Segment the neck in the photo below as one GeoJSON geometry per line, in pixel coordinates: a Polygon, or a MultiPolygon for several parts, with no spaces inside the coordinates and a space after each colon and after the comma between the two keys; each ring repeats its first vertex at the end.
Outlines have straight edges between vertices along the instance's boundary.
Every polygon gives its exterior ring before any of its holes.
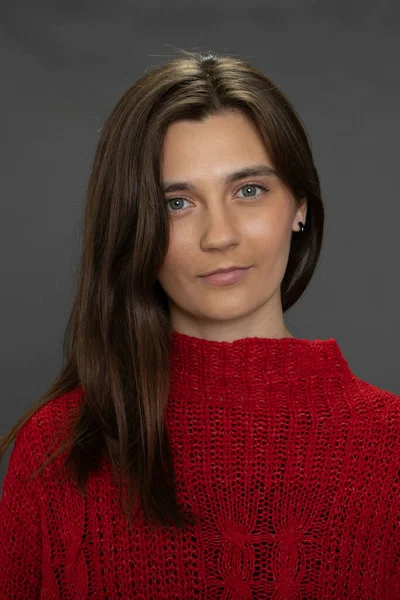
{"type": "Polygon", "coordinates": [[[218,342],[231,342],[246,338],[261,338],[284,339],[290,338],[295,339],[294,337],[284,325],[272,328],[268,328],[264,331],[258,326],[256,329],[252,328],[241,329],[221,328],[218,329],[201,327],[200,329],[192,324],[188,324],[185,326],[175,327],[171,326],[170,333],[178,333],[189,337],[218,342]]]}

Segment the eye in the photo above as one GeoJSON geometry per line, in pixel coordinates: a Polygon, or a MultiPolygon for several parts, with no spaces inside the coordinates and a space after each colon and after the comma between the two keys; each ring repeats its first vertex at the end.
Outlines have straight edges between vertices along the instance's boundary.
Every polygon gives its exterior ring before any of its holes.
{"type": "MultiPolygon", "coordinates": [[[[167,206],[170,202],[176,202],[174,203],[183,202],[190,202],[184,198],[179,197],[175,197],[167,200],[166,202],[167,206]]],[[[179,210],[174,210],[171,212],[179,213],[183,211],[185,209],[181,208],[177,209],[179,210]]]]}
{"type": "MultiPolygon", "coordinates": [[[[263,185],[249,182],[245,184],[240,187],[238,191],[245,190],[247,191],[252,188],[259,188],[262,192],[266,192],[269,190],[263,185]]],[[[170,203],[189,202],[188,200],[182,197],[174,197],[170,198],[166,201],[167,206],[170,203]]],[[[257,197],[253,192],[252,194],[243,197],[246,198],[253,199],[257,197]]],[[[183,212],[184,208],[179,208],[176,210],[169,211],[177,213],[183,212]]]]}
{"type": "MultiPolygon", "coordinates": [[[[252,183],[247,183],[244,185],[240,187],[239,190],[245,190],[247,191],[252,188],[258,188],[262,190],[263,192],[267,192],[268,191],[266,187],[260,184],[252,183]]],[[[251,198],[255,197],[255,194],[251,194],[248,196],[244,196],[247,198],[251,198]]]]}

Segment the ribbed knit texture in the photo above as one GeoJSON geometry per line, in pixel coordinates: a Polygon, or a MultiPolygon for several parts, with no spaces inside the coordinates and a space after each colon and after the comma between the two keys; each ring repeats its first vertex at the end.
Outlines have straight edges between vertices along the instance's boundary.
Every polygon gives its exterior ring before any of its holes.
{"type": "Polygon", "coordinates": [[[67,425],[83,396],[81,388],[54,399],[32,416],[19,433],[11,453],[0,504],[0,598],[21,599],[194,599],[359,599],[400,599],[400,397],[356,378],[333,338],[326,340],[245,338],[231,342],[214,342],[173,332],[171,336],[171,387],[166,413],[166,426],[170,440],[180,505],[194,514],[197,524],[186,532],[149,528],[139,510],[128,533],[108,460],[89,479],[87,499],[82,498],[75,485],[54,475],[63,454],[47,467],[44,476],[29,483],[23,481],[47,454],[54,431],[67,425]]]}

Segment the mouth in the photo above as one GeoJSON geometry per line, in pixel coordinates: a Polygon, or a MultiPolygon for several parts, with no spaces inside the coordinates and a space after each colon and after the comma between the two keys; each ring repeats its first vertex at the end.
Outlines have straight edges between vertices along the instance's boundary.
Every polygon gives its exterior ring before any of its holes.
{"type": "Polygon", "coordinates": [[[247,274],[251,267],[247,267],[245,268],[240,268],[218,271],[205,276],[201,276],[201,279],[208,283],[216,285],[227,285],[237,283],[243,279],[247,274]]]}
{"type": "Polygon", "coordinates": [[[207,273],[200,276],[204,277],[220,273],[227,273],[238,270],[243,270],[247,269],[251,267],[251,265],[249,266],[234,266],[226,268],[223,268],[213,271],[207,273]]]}

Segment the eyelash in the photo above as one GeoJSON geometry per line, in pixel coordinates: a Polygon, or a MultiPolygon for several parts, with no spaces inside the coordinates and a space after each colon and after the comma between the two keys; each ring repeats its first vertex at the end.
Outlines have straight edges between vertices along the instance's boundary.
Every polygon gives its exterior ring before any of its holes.
{"type": "MultiPolygon", "coordinates": [[[[264,192],[270,191],[263,185],[250,182],[241,186],[238,190],[239,191],[246,187],[257,187],[259,188],[264,192]]],[[[186,198],[180,197],[172,197],[167,200],[166,203],[172,202],[174,200],[186,200],[186,198]]],[[[184,211],[186,209],[181,209],[170,211],[173,213],[180,213],[184,211]]],[[[252,202],[255,198],[255,196],[250,196],[246,198],[252,200],[252,202]]]]}

